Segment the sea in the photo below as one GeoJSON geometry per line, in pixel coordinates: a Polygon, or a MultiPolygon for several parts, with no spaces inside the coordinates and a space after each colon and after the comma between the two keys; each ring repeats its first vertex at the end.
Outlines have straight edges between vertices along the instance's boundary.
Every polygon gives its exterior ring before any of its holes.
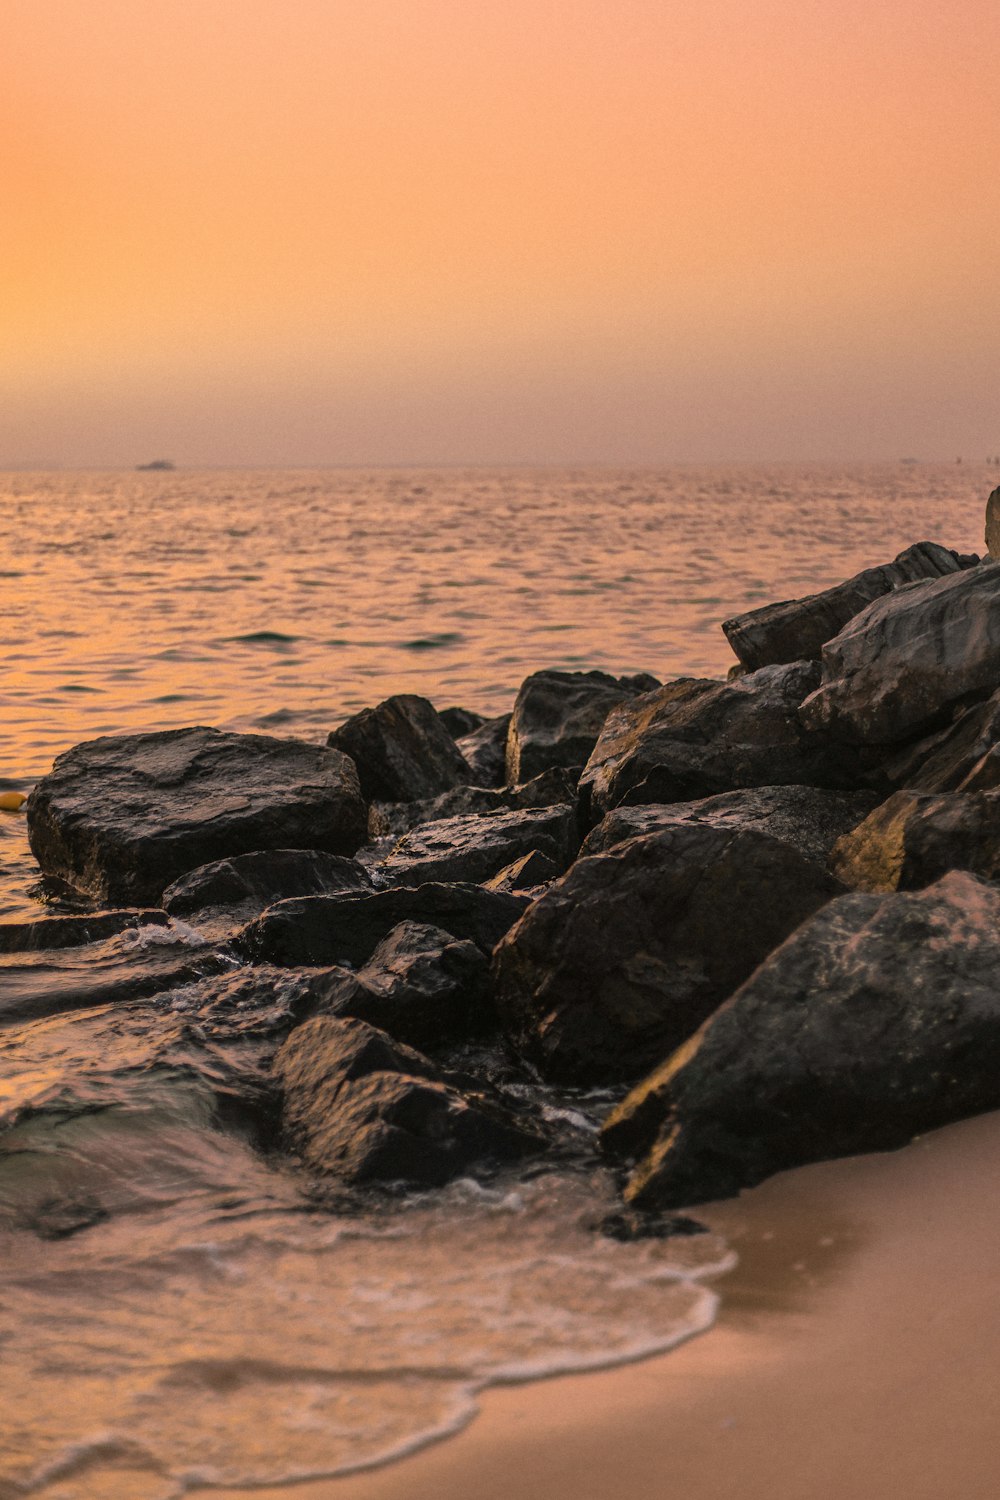
{"type": "MultiPolygon", "coordinates": [[[[592,1140],[607,1097],[539,1092],[538,1102],[580,1142],[564,1163],[348,1209],[318,1201],[298,1167],[217,1106],[219,1056],[250,1042],[239,1034],[202,1046],[199,965],[226,964],[188,928],[143,928],[81,950],[0,957],[0,1500],[171,1500],[218,1486],[283,1485],[385,1463],[464,1427],[487,1386],[635,1361],[711,1331],[735,1255],[716,1234],[620,1242],[596,1228],[615,1205],[615,1185],[593,1157],[592,1140]],[[144,997],[113,1005],[87,1002],[88,975],[124,963],[163,977],[144,997]]],[[[98,471],[0,474],[1,791],[26,791],[70,745],[96,736],[198,724],[320,741],[350,713],[400,691],[493,715],[508,709],[524,676],[541,668],[722,677],[733,659],[719,622],[747,608],[821,589],[922,539],[981,552],[985,498],[998,479],[990,465],[909,463],[882,466],[776,465],[749,467],[98,471]]],[[[82,906],[40,880],[21,812],[0,814],[0,925],[82,906]]]]}

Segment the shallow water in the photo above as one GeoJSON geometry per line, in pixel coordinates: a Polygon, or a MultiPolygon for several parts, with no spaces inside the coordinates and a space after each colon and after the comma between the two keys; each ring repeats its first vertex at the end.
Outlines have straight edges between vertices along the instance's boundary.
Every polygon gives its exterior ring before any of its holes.
{"type": "MultiPolygon", "coordinates": [[[[79,950],[0,956],[0,1497],[29,1493],[55,1500],[164,1500],[200,1483],[262,1483],[351,1469],[406,1450],[467,1421],[483,1384],[637,1358],[709,1327],[717,1302],[708,1280],[728,1262],[714,1237],[622,1245],[593,1231],[614,1196],[586,1153],[602,1099],[552,1099],[581,1143],[576,1167],[453,1189],[368,1213],[320,1211],[296,1167],[268,1150],[239,1106],[267,1065],[268,1017],[221,1016],[203,1003],[210,977],[233,963],[183,928],[143,928],[79,950]]],[[[320,739],[347,713],[399,690],[495,713],[507,709],[522,677],[541,666],[719,675],[733,659],[717,623],[731,612],[821,587],[925,537],[979,551],[989,469],[903,465],[897,468],[622,471],[507,471],[8,475],[0,481],[6,547],[0,579],[6,658],[0,737],[0,788],[26,789],[64,748],[98,734],[199,722],[320,739]]],[[[39,913],[22,816],[0,816],[0,919],[39,913]]]]}

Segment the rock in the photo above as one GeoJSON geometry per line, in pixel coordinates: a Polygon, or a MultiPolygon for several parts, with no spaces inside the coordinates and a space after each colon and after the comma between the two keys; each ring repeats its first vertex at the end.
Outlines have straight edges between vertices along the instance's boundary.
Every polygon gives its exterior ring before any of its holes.
{"type": "Polygon", "coordinates": [[[357,967],[366,963],[379,943],[401,922],[411,920],[441,927],[456,938],[472,940],[484,952],[488,954],[530,903],[526,897],[487,891],[478,885],[429,883],[415,889],[403,888],[360,894],[306,897],[278,902],[240,932],[233,940],[233,949],[249,961],[275,963],[283,966],[336,964],[357,967]]]}
{"type": "Polygon", "coordinates": [[[497,1019],[491,1002],[488,959],[473,942],[455,940],[449,933],[426,924],[409,921],[399,924],[383,939],[361,971],[331,970],[318,1009],[320,1014],[361,1019],[389,1034],[393,1039],[417,1048],[434,1049],[480,1035],[494,1027],[497,1019]]]}
{"type": "Polygon", "coordinates": [[[257,916],[276,901],[298,896],[372,890],[371,879],[364,867],[355,860],[315,850],[280,850],[257,851],[204,865],[187,873],[163,892],[163,905],[171,915],[188,920],[213,937],[228,935],[257,916]]]}
{"type": "Polygon", "coordinates": [[[734,791],[688,802],[615,807],[588,835],[582,846],[581,855],[601,854],[632,838],[659,831],[680,823],[701,823],[713,826],[755,829],[794,847],[806,858],[823,867],[836,840],[855,827],[878,805],[878,795],[869,791],[839,792],[803,786],[767,786],[734,791]]]}
{"type": "Polygon", "coordinates": [[[542,1141],[496,1105],[482,1097],[470,1098],[441,1081],[430,1063],[362,1022],[318,1017],[295,1029],[275,1059],[275,1073],[283,1088],[285,1132],[289,1142],[310,1169],[348,1185],[399,1183],[411,1186],[438,1186],[472,1169],[518,1159],[541,1148],[542,1141]]]}
{"type": "Polygon", "coordinates": [[[438,715],[451,737],[457,741],[481,728],[486,722],[485,716],[468,709],[453,706],[442,710],[438,710],[438,715]]]}
{"type": "Polygon", "coordinates": [[[850,894],[833,901],[790,937],[688,1043],[638,1086],[607,1119],[601,1144],[615,1158],[639,1158],[625,1193],[635,1207],[667,1209],[731,1195],[784,1168],[844,1154],[900,1147],[914,1135],[1000,1104],[1000,1075],[994,1063],[1000,1047],[1000,890],[955,871],[920,893],[850,894]]]}
{"type": "Polygon", "coordinates": [[[563,869],[544,853],[534,849],[506,867],[484,884],[486,889],[511,892],[530,892],[550,883],[563,873],[563,869]]]}
{"type": "Polygon", "coordinates": [[[581,815],[591,823],[617,805],[688,801],[748,787],[801,784],[833,789],[853,789],[863,774],[863,758],[803,728],[797,707],[819,682],[819,666],[813,662],[767,667],[730,682],[684,678],[619,706],[611,712],[580,781],[581,815]]]}
{"type": "Polygon", "coordinates": [[[809,729],[826,731],[847,743],[890,746],[927,732],[946,721],[956,706],[990,696],[1000,685],[1000,567],[990,562],[931,582],[909,584],[872,603],[823,648],[822,683],[800,707],[802,721],[809,729]]]}
{"type": "Polygon", "coordinates": [[[471,779],[468,764],[431,703],[421,696],[404,694],[392,696],[375,707],[363,709],[330,734],[326,744],[350,756],[357,766],[362,793],[367,800],[412,801],[435,796],[471,779]]]}
{"type": "Polygon", "coordinates": [[[199,865],[256,850],[276,848],[310,848],[350,855],[364,840],[367,818],[353,764],[339,752],[293,740],[228,733],[201,727],[146,734],[117,736],[86,742],[63,754],[30,795],[27,807],[29,844],[43,871],[85,890],[99,900],[125,905],[156,902],[167,885],[199,865]]]}
{"type": "Polygon", "coordinates": [[[900,750],[883,763],[883,770],[890,783],[904,788],[932,792],[987,790],[1000,786],[1000,691],[980,703],[960,708],[954,721],[945,728],[900,750]]]}
{"type": "Polygon", "coordinates": [[[607,853],[582,859],[533,904],[499,945],[494,957],[497,1008],[510,1033],[547,1079],[584,1085],[632,1080],[687,1037],[792,929],[843,888],[838,882],[787,845],[758,832],[692,822],[632,840],[607,853]]]}
{"type": "Polygon", "coordinates": [[[77,915],[42,917],[25,921],[13,921],[0,924],[0,954],[56,950],[95,943],[128,930],[146,926],[168,927],[170,919],[165,911],[154,909],[130,909],[77,915]]]}
{"type": "Polygon", "coordinates": [[[872,812],[857,828],[843,836],[834,847],[830,867],[846,886],[867,891],[910,890],[924,888],[954,868],[968,871],[988,880],[1000,879],[1000,792],[931,795],[901,790],[872,812]]]}
{"type": "Polygon", "coordinates": [[[985,544],[990,558],[995,561],[1000,559],[1000,486],[992,491],[987,500],[986,513],[985,544]]]}
{"type": "Polygon", "coordinates": [[[520,783],[552,767],[575,767],[586,763],[609,712],[622,702],[660,686],[658,680],[646,674],[634,677],[616,678],[600,671],[582,672],[540,671],[528,677],[519,690],[510,724],[506,749],[506,770],[508,783],[520,783]]]}
{"type": "Polygon", "coordinates": [[[915,544],[899,554],[892,563],[863,570],[850,579],[831,588],[800,599],[769,604],[725,621],[722,627],[738,659],[750,672],[767,665],[819,658],[823,645],[837,635],[855,615],[877,598],[906,583],[946,575],[959,571],[963,564],[955,552],[928,541],[915,544]]]}
{"type": "Polygon", "coordinates": [[[504,811],[446,819],[414,828],[397,840],[385,840],[362,852],[366,862],[374,855],[369,867],[376,885],[420,886],[428,881],[478,883],[489,879],[512,861],[536,849],[547,855],[562,873],[580,848],[575,807],[564,805],[546,808],[504,811]]]}
{"type": "Polygon", "coordinates": [[[473,786],[460,787],[437,798],[411,803],[373,803],[369,811],[369,839],[374,840],[391,834],[397,837],[420,825],[471,814],[491,814],[499,811],[532,808],[550,808],[560,803],[575,804],[578,776],[567,770],[557,768],[546,772],[521,785],[492,788],[473,786]]]}
{"type": "Polygon", "coordinates": [[[476,730],[460,737],[457,744],[469,767],[472,780],[477,786],[490,787],[502,787],[506,778],[506,750],[511,714],[505,714],[487,721],[476,730]]]}

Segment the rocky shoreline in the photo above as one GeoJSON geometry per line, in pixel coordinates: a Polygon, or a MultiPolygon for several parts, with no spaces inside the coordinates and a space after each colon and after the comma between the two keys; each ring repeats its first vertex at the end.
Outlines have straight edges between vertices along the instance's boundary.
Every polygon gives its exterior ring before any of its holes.
{"type": "MultiPolygon", "coordinates": [[[[199,727],[91,740],[63,754],[26,803],[30,846],[50,887],[98,909],[0,926],[0,952],[15,956],[0,1002],[5,1021],[139,995],[178,1010],[187,1046],[215,1053],[220,1115],[300,1164],[320,1196],[422,1187],[573,1152],[560,1111],[539,1103],[539,1082],[600,1103],[599,1151],[620,1173],[625,1205],[610,1233],[669,1232],[674,1208],[733,1194],[783,1168],[837,1155],[899,1146],[921,1132],[1000,1104],[993,1058],[1000,1040],[1000,627],[1000,564],[925,541],[821,594],[760,608],[723,624],[737,657],[728,680],[616,678],[601,672],[537,671],[524,682],[509,714],[493,719],[400,694],[334,728],[325,746],[199,727]],[[154,929],[179,935],[175,946],[106,958],[99,944],[154,929]],[[95,951],[88,982],[59,980],[54,954],[95,951]],[[40,955],[58,977],[31,984],[40,955]]],[[[988,541],[1000,510],[999,490],[988,502],[988,541]]]]}

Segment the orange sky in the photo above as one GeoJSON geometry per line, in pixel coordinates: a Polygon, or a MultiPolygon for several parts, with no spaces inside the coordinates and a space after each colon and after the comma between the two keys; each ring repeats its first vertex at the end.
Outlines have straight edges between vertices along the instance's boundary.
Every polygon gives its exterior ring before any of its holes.
{"type": "Polygon", "coordinates": [[[183,463],[448,462],[981,456],[1000,451],[1000,277],[1000,113],[995,102],[1000,6],[983,0],[576,0],[4,0],[0,77],[0,464],[128,464],[164,453],[183,463]]]}

